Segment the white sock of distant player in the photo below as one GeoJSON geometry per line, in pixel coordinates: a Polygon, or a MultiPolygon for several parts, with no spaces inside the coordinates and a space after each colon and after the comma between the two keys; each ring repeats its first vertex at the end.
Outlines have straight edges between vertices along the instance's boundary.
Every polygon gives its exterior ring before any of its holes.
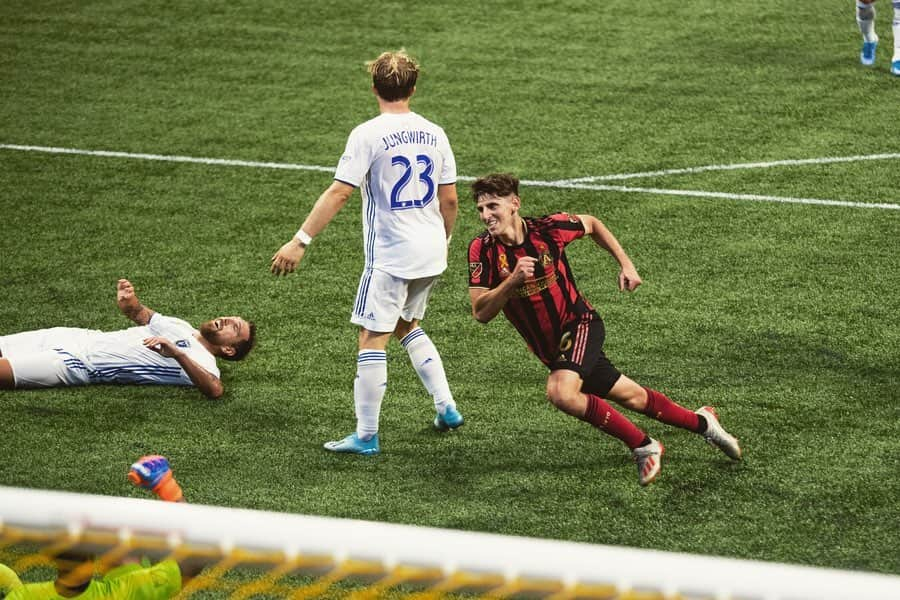
{"type": "Polygon", "coordinates": [[[441,358],[435,346],[422,329],[417,327],[401,340],[401,344],[406,348],[413,366],[426,389],[433,398],[437,412],[443,415],[448,406],[452,407],[456,406],[451,393],[441,358]]]}
{"type": "Polygon", "coordinates": [[[387,377],[386,352],[377,350],[361,350],[358,355],[357,373],[354,385],[354,400],[357,419],[357,434],[360,439],[366,441],[378,432],[380,409],[386,389],[387,377]]]}
{"type": "Polygon", "coordinates": [[[893,3],[894,15],[892,24],[894,49],[892,62],[900,60],[900,0],[894,0],[893,3]]]}
{"type": "Polygon", "coordinates": [[[875,13],[875,8],[873,4],[867,4],[857,1],[856,6],[856,19],[861,33],[865,42],[878,42],[878,37],[874,31],[875,13]]]}

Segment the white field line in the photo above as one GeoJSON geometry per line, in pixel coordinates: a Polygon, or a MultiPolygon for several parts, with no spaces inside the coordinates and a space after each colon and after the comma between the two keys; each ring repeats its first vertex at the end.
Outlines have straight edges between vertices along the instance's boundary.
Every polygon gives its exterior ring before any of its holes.
{"type": "Polygon", "coordinates": [[[263,162],[168,155],[130,153],[114,151],[92,150],[51,147],[4,144],[0,144],[0,149],[4,149],[50,153],[136,159],[144,160],[201,164],[208,165],[231,166],[293,170],[319,171],[334,173],[334,167],[285,163],[263,162]]]}
{"type": "Polygon", "coordinates": [[[529,181],[522,180],[522,185],[533,185],[545,187],[555,187],[567,189],[580,189],[629,193],[642,193],[677,196],[708,198],[719,198],[733,200],[758,201],[799,204],[847,207],[856,208],[868,208],[892,210],[900,210],[900,204],[880,203],[868,203],[822,199],[774,196],[751,194],[741,194],[692,190],[649,188],[585,183],[529,181]]]}
{"type": "Polygon", "coordinates": [[[900,153],[886,153],[882,154],[863,155],[840,157],[831,157],[804,159],[794,159],[764,162],[711,165],[696,167],[632,173],[603,175],[560,180],[553,183],[587,183],[599,181],[608,181],[655,177],[716,171],[755,169],[784,166],[811,165],[856,162],[872,160],[881,160],[900,159],[900,153]]]}
{"type": "MultiPolygon", "coordinates": [[[[788,165],[822,164],[868,160],[900,159],[900,154],[878,154],[874,155],[790,160],[756,163],[748,163],[729,165],[713,165],[691,168],[651,172],[610,175],[553,181],[531,180],[521,180],[522,185],[563,189],[579,189],[628,193],[645,193],[663,195],[755,201],[895,210],[900,210],[900,205],[885,203],[868,203],[834,200],[703,191],[606,185],[590,183],[594,181],[625,179],[720,170],[763,168],[788,165]]],[[[212,165],[326,172],[333,173],[334,167],[288,163],[263,162],[170,155],[149,154],[9,144],[0,144],[0,149],[76,155],[82,155],[212,165]]],[[[473,181],[475,177],[459,176],[459,181],[473,181]]]]}

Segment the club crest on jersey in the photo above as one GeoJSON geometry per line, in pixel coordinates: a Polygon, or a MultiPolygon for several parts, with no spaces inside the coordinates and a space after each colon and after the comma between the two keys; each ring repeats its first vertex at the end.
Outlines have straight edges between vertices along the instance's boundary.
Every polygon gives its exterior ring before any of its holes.
{"type": "Polygon", "coordinates": [[[189,341],[185,339],[176,340],[175,345],[180,348],[185,348],[185,349],[190,347],[190,345],[189,341]]]}
{"type": "Polygon", "coordinates": [[[570,214],[566,213],[568,218],[569,222],[574,223],[578,223],[579,221],[578,217],[575,215],[570,214]]]}
{"type": "Polygon", "coordinates": [[[536,247],[539,253],[538,257],[540,264],[544,267],[549,266],[552,262],[552,256],[550,255],[548,247],[543,243],[539,243],[536,247]]]}
{"type": "Polygon", "coordinates": [[[481,262],[470,262],[469,267],[470,279],[479,279],[483,272],[483,266],[481,262]]]}

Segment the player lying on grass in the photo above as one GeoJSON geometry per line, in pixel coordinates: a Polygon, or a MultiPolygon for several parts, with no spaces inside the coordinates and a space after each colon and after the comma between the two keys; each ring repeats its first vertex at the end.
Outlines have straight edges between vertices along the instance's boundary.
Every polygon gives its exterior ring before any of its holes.
{"type": "Polygon", "coordinates": [[[241,360],[252,348],[255,341],[255,325],[239,317],[221,317],[202,323],[199,332],[185,321],[157,313],[141,304],[129,280],[119,279],[117,286],[117,304],[123,314],[136,323],[136,327],[110,332],[79,328],[59,327],[0,336],[0,388],[33,388],[101,383],[174,385],[195,386],[208,398],[219,398],[224,392],[216,359],[241,360]]]}
{"type": "MultiPolygon", "coordinates": [[[[67,572],[61,572],[54,581],[23,584],[14,571],[0,563],[0,597],[6,592],[6,600],[53,600],[61,598],[78,598],[86,600],[121,600],[125,599],[164,600],[175,597],[182,589],[182,577],[188,579],[201,571],[203,564],[184,561],[180,563],[171,558],[163,560],[152,566],[135,563],[124,564],[107,571],[102,578],[94,579],[95,570],[106,571],[106,565],[76,554],[67,554],[59,558],[74,560],[78,566],[67,572]]],[[[143,457],[133,464],[127,478],[134,484],[149,490],[165,501],[184,502],[182,491],[174,477],[167,459],[163,456],[154,455],[143,457]]]]}
{"type": "Polygon", "coordinates": [[[75,569],[73,573],[62,574],[54,581],[34,583],[22,583],[14,571],[0,563],[0,598],[6,589],[5,600],[56,600],[62,598],[78,598],[84,600],[120,600],[127,599],[156,600],[167,600],[176,596],[182,587],[182,572],[176,560],[168,559],[151,566],[134,563],[126,564],[109,570],[101,579],[94,579],[92,575],[93,567],[92,563],[83,563],[91,566],[90,571],[86,569],[75,569]]]}
{"type": "Polygon", "coordinates": [[[475,238],[469,245],[469,289],[473,315],[480,322],[487,323],[502,311],[523,337],[531,350],[550,370],[546,391],[550,403],[564,412],[587,422],[622,441],[631,449],[638,468],[640,485],[645,485],[657,478],[664,446],[650,437],[608,403],[607,399],[660,421],[700,434],[734,460],[742,458],[738,441],[723,429],[712,407],[703,407],[695,412],[687,410],[656,390],[640,386],[617,370],[603,352],[605,331],[602,319],[576,287],[565,253],[566,244],[586,235],[615,258],[621,267],[618,279],[620,290],[634,291],[642,282],[631,261],[611,232],[594,216],[559,213],[540,218],[524,218],[519,215],[518,179],[509,174],[493,174],[479,179],[471,185],[479,216],[488,229],[475,238]]]}

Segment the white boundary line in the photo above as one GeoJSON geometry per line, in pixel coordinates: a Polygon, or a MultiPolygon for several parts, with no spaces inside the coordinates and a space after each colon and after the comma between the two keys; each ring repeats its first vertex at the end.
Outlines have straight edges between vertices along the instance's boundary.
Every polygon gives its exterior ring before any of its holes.
{"type": "Polygon", "coordinates": [[[158,161],[203,164],[208,165],[231,166],[293,170],[319,171],[334,173],[334,167],[285,163],[263,162],[236,160],[167,155],[132,153],[113,151],[94,150],[7,144],[0,144],[0,149],[4,149],[61,154],[80,155],[136,159],[158,161]]]}
{"type": "Polygon", "coordinates": [[[783,166],[810,165],[855,162],[871,160],[879,160],[900,159],[900,153],[886,153],[884,154],[861,155],[842,157],[830,157],[806,159],[797,159],[763,162],[717,165],[644,172],[605,175],[559,180],[558,183],[586,183],[598,181],[605,181],[655,177],[683,174],[690,174],[711,171],[718,171],[748,169],[756,169],[783,166]]]}
{"type": "MultiPolygon", "coordinates": [[[[646,172],[606,175],[553,181],[533,180],[521,180],[522,185],[563,189],[578,189],[627,193],[644,193],[662,195],[800,204],[893,210],[900,210],[900,204],[882,203],[869,203],[835,200],[732,193],[691,190],[634,187],[597,184],[591,182],[728,170],[767,168],[779,166],[842,163],[869,160],[900,159],[900,153],[802,159],[725,165],[710,165],[698,167],[646,172]]],[[[334,167],[287,163],[265,162],[124,152],[8,144],[0,144],[0,149],[65,154],[121,158],[225,166],[325,172],[334,173],[334,167]]],[[[459,181],[473,181],[475,177],[459,176],[459,181]]]]}
{"type": "Polygon", "coordinates": [[[844,207],[895,210],[900,210],[900,204],[880,203],[868,203],[822,199],[774,196],[751,194],[741,194],[695,190],[666,189],[594,184],[584,184],[561,181],[557,182],[527,181],[522,180],[521,184],[548,187],[554,187],[568,189],[580,189],[629,193],[642,193],[690,197],[711,198],[718,198],[736,200],[755,201],[844,207]]]}

